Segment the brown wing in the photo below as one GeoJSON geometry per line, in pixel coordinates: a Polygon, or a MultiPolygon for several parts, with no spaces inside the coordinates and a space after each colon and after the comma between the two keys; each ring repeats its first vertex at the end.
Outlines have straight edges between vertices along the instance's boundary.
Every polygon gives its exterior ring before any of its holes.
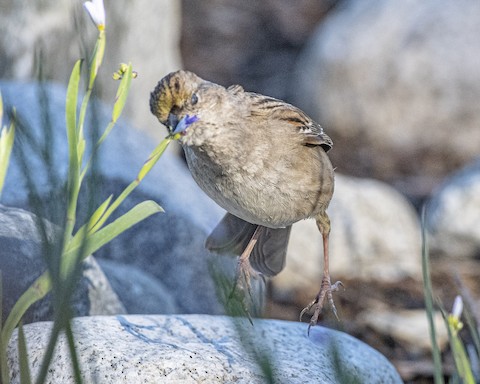
{"type": "Polygon", "coordinates": [[[321,126],[314,121],[298,108],[292,105],[277,99],[253,93],[246,93],[251,99],[251,111],[252,115],[262,116],[266,116],[287,122],[295,128],[302,137],[304,145],[311,146],[321,146],[327,152],[332,148],[333,143],[330,137],[326,134],[321,126]]]}

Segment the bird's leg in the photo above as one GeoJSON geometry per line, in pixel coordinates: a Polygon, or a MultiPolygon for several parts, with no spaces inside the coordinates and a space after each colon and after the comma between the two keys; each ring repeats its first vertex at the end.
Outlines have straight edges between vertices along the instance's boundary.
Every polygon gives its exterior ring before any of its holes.
{"type": "Polygon", "coordinates": [[[338,319],[337,311],[333,299],[332,293],[338,290],[341,285],[343,287],[342,282],[338,281],[332,285],[331,283],[329,269],[329,244],[330,222],[326,213],[317,220],[317,225],[322,235],[323,241],[324,265],[323,277],[320,290],[314,300],[306,307],[301,311],[300,320],[302,319],[303,315],[313,309],[313,314],[310,320],[308,331],[309,332],[311,327],[317,324],[319,316],[322,310],[326,298],[328,301],[336,318],[338,319]]]}
{"type": "Polygon", "coordinates": [[[256,273],[252,268],[249,261],[249,257],[261,233],[262,226],[258,225],[255,230],[247,246],[240,256],[238,262],[236,270],[236,274],[233,288],[230,297],[234,296],[237,286],[243,287],[242,286],[241,280],[243,280],[245,284],[245,288],[252,299],[251,284],[250,280],[252,273],[256,273]]]}

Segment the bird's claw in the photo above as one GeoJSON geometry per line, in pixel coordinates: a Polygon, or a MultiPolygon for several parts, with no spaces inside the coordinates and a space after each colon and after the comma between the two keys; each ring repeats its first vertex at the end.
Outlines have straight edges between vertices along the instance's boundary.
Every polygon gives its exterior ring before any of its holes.
{"type": "Polygon", "coordinates": [[[301,311],[300,316],[300,321],[302,321],[303,316],[307,313],[309,313],[312,308],[314,309],[313,314],[310,320],[307,332],[309,336],[310,328],[318,323],[318,319],[323,308],[326,297],[338,322],[339,320],[338,314],[334,302],[332,293],[338,291],[340,287],[345,288],[344,284],[340,281],[338,281],[333,284],[331,284],[329,276],[325,276],[322,280],[321,288],[315,299],[311,302],[301,311]]]}

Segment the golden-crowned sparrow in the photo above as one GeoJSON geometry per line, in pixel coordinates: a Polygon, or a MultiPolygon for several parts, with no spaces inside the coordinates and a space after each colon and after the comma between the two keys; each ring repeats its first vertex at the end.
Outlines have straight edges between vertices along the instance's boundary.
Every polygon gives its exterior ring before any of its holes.
{"type": "Polygon", "coordinates": [[[248,284],[251,266],[256,271],[269,277],[278,274],[284,267],[288,241],[292,223],[308,218],[315,218],[318,228],[323,236],[324,254],[324,272],[320,291],[314,300],[303,310],[301,315],[313,309],[313,315],[309,327],[316,324],[326,297],[337,315],[331,292],[338,289],[340,282],[331,285],[329,272],[328,245],[330,222],[326,210],[334,191],[334,172],[326,152],[332,147],[332,142],[320,126],[299,109],[281,100],[245,91],[240,85],[234,85],[227,88],[204,80],[189,71],[177,71],[165,76],[151,93],[150,106],[152,113],[173,133],[182,133],[180,139],[191,174],[200,187],[216,202],[228,212],[206,240],[207,249],[222,253],[234,253],[240,255],[237,271],[243,273],[248,284]]]}

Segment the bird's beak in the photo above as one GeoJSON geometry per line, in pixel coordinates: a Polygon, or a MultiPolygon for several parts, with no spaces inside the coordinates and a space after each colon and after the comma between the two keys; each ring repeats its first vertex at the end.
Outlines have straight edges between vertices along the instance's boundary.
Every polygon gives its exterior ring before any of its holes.
{"type": "Polygon", "coordinates": [[[167,122],[170,133],[174,135],[177,134],[185,135],[187,130],[191,124],[192,124],[199,120],[199,118],[195,115],[191,116],[187,114],[186,116],[185,116],[179,121],[177,116],[170,114],[167,122]]]}
{"type": "Polygon", "coordinates": [[[170,133],[174,133],[175,130],[179,122],[178,117],[177,115],[170,113],[167,120],[166,125],[170,133]]]}

